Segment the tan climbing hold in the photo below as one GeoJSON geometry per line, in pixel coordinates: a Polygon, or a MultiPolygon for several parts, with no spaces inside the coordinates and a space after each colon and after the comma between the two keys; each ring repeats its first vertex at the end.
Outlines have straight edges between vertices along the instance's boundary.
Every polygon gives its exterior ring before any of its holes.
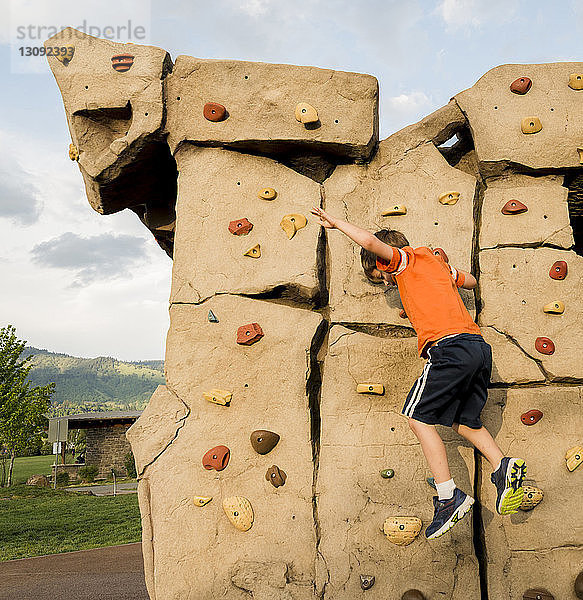
{"type": "Polygon", "coordinates": [[[249,256],[253,258],[258,258],[262,255],[261,254],[260,244],[256,244],[256,245],[249,249],[244,253],[244,256],[249,256]]]}
{"type": "Polygon", "coordinates": [[[250,529],[253,523],[254,517],[252,506],[247,498],[240,496],[231,496],[233,497],[228,497],[223,500],[223,508],[227,516],[233,525],[240,531],[246,531],[250,529]]]}
{"type": "Polygon", "coordinates": [[[319,119],[317,111],[314,107],[307,103],[297,103],[295,110],[295,116],[296,120],[304,124],[307,124],[317,122],[319,119]]]}
{"type": "Polygon", "coordinates": [[[54,54],[54,55],[64,66],[68,66],[69,62],[72,60],[75,50],[75,45],[66,45],[64,46],[59,46],[58,53],[54,54]],[[65,52],[63,53],[60,51],[65,47],[65,52]]]}
{"type": "Polygon", "coordinates": [[[583,147],[577,147],[577,151],[579,155],[579,160],[580,164],[583,164],[583,147]]]}
{"type": "Polygon", "coordinates": [[[444,205],[453,205],[457,203],[459,199],[460,193],[455,191],[451,191],[443,194],[439,196],[439,202],[444,205]]]}
{"type": "Polygon", "coordinates": [[[384,384],[361,383],[363,384],[357,384],[357,393],[366,394],[373,394],[382,395],[385,393],[384,384]]]}
{"type": "Polygon", "coordinates": [[[382,212],[382,216],[394,216],[403,215],[407,214],[407,210],[406,205],[396,205],[391,208],[387,210],[382,212]]]}
{"type": "Polygon", "coordinates": [[[390,517],[385,520],[383,527],[383,531],[389,540],[393,543],[400,546],[406,546],[413,542],[420,532],[422,527],[422,520],[416,517],[399,516],[395,517],[390,517]]]}
{"type": "Polygon", "coordinates": [[[542,130],[542,125],[540,119],[537,117],[527,117],[521,120],[521,127],[522,133],[527,134],[533,134],[538,132],[542,130]]]}
{"type": "Polygon", "coordinates": [[[277,194],[276,190],[273,188],[263,188],[259,191],[258,196],[259,198],[267,200],[272,200],[276,198],[277,194]]]}
{"type": "Polygon", "coordinates": [[[211,497],[194,496],[194,502],[195,506],[201,507],[204,506],[209,503],[212,499],[212,497],[211,497]]]}
{"type": "Polygon", "coordinates": [[[575,446],[567,451],[565,457],[568,470],[572,472],[583,462],[583,446],[575,446]]]}
{"type": "Polygon", "coordinates": [[[212,389],[208,392],[203,392],[203,398],[208,401],[216,404],[228,406],[232,398],[232,392],[224,390],[216,389],[212,389]]]}
{"type": "Polygon", "coordinates": [[[77,147],[73,144],[71,143],[69,147],[69,158],[73,161],[78,161],[79,159],[79,151],[77,147]]]}
{"type": "Polygon", "coordinates": [[[569,82],[568,84],[571,89],[578,90],[582,90],[583,88],[583,74],[578,73],[574,73],[569,75],[569,82]]]}
{"type": "Polygon", "coordinates": [[[544,495],[543,490],[533,486],[524,485],[523,487],[524,493],[522,502],[519,507],[521,510],[526,511],[532,510],[535,507],[542,501],[544,495]]]}
{"type": "Polygon", "coordinates": [[[288,214],[290,215],[285,215],[280,223],[280,225],[286,234],[288,239],[292,239],[297,231],[305,227],[307,223],[307,220],[305,216],[300,214],[288,214]]]}
{"type": "Polygon", "coordinates": [[[545,313],[556,314],[562,314],[565,309],[565,304],[561,301],[554,301],[543,306],[543,310],[545,313]]]}

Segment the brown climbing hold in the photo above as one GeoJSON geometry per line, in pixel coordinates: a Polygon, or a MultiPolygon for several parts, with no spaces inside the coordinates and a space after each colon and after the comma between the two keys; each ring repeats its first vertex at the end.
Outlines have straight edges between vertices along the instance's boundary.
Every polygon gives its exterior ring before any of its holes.
{"type": "Polygon", "coordinates": [[[119,54],[111,57],[112,67],[118,72],[125,72],[129,70],[132,66],[134,62],[134,56],[130,54],[119,54]]]}
{"type": "Polygon", "coordinates": [[[396,216],[403,215],[407,214],[407,209],[405,205],[394,205],[393,207],[381,213],[382,216],[396,216]]]}
{"type": "Polygon", "coordinates": [[[449,260],[447,255],[443,249],[441,248],[436,248],[432,251],[434,255],[439,256],[443,259],[445,263],[449,263],[449,260]]]}
{"type": "Polygon", "coordinates": [[[527,134],[533,134],[537,133],[542,130],[542,125],[540,119],[537,117],[524,117],[521,122],[521,127],[522,133],[527,134]]]}
{"type": "Polygon", "coordinates": [[[555,347],[553,341],[546,337],[538,337],[535,341],[535,349],[542,354],[549,355],[553,354],[555,351],[555,347]]]}
{"type": "Polygon", "coordinates": [[[69,158],[73,161],[78,161],[79,159],[79,152],[77,148],[74,144],[71,143],[69,147],[69,158]]]}
{"type": "Polygon", "coordinates": [[[512,82],[510,86],[510,91],[516,94],[523,95],[530,90],[532,83],[531,79],[527,77],[520,77],[512,82]]]}
{"type": "Polygon", "coordinates": [[[62,46],[57,49],[59,52],[53,55],[65,66],[68,66],[73,57],[75,50],[75,45],[65,45],[67,46],[62,46]],[[63,53],[60,51],[65,47],[65,52],[63,53]]]}
{"type": "Polygon", "coordinates": [[[237,331],[236,343],[242,345],[251,345],[259,341],[264,335],[263,331],[258,323],[251,323],[246,325],[240,326],[237,331]]]}
{"type": "Polygon", "coordinates": [[[221,445],[219,445],[206,452],[202,460],[203,467],[207,470],[211,470],[222,471],[228,464],[230,456],[230,451],[228,447],[221,445]]]}
{"type": "Polygon", "coordinates": [[[226,116],[226,108],[222,104],[211,102],[209,102],[204,105],[203,110],[203,115],[208,121],[216,122],[224,120],[226,116]]]}
{"type": "Polygon", "coordinates": [[[258,196],[259,198],[267,200],[272,200],[276,198],[277,194],[276,190],[273,188],[263,188],[259,191],[258,196]]]}
{"type": "Polygon", "coordinates": [[[423,593],[416,589],[411,589],[413,590],[408,590],[402,595],[401,600],[426,600],[424,595],[423,594],[423,593]]]}
{"type": "Polygon", "coordinates": [[[254,430],[250,436],[250,441],[253,448],[258,454],[264,455],[268,453],[276,446],[280,439],[279,435],[271,431],[265,430],[254,430]]]}
{"type": "Polygon", "coordinates": [[[232,398],[232,392],[224,390],[216,389],[212,389],[208,392],[203,392],[203,398],[208,401],[216,404],[228,406],[232,398]]]}
{"type": "Polygon", "coordinates": [[[542,490],[533,486],[523,485],[524,495],[521,503],[519,507],[521,510],[526,511],[532,510],[535,507],[542,501],[544,494],[542,490]]]}
{"type": "Polygon", "coordinates": [[[574,471],[583,461],[583,446],[575,446],[567,451],[565,458],[567,467],[570,472],[574,471]]]}
{"type": "Polygon", "coordinates": [[[553,279],[557,280],[561,280],[565,279],[568,270],[566,261],[556,261],[552,266],[549,272],[549,276],[553,279]]]}
{"type": "Polygon", "coordinates": [[[280,223],[280,225],[286,234],[288,239],[292,239],[297,231],[305,227],[307,223],[307,220],[305,216],[300,214],[288,214],[290,215],[285,215],[280,223]]]}
{"type": "Polygon", "coordinates": [[[575,595],[576,595],[578,599],[583,600],[583,571],[581,571],[575,580],[574,587],[575,595]]]}
{"type": "Polygon", "coordinates": [[[528,207],[518,200],[512,199],[505,204],[501,210],[502,213],[506,215],[520,214],[528,211],[528,207]]]}
{"type": "Polygon", "coordinates": [[[536,424],[543,416],[543,414],[540,410],[536,409],[531,409],[521,415],[521,420],[523,424],[528,426],[536,424]]]}
{"type": "Polygon", "coordinates": [[[402,319],[407,319],[408,317],[405,311],[406,310],[401,309],[399,312],[399,317],[404,318],[402,319]]]}
{"type": "Polygon", "coordinates": [[[439,202],[444,205],[453,205],[457,203],[459,199],[460,193],[453,191],[451,192],[447,192],[439,196],[439,202]]]}
{"type": "Polygon", "coordinates": [[[383,395],[385,391],[383,384],[362,383],[364,384],[357,384],[357,393],[363,394],[364,393],[370,394],[383,395]]]}
{"type": "Polygon", "coordinates": [[[248,256],[254,258],[259,258],[261,255],[261,251],[260,244],[256,244],[256,245],[249,249],[244,253],[244,256],[248,256]]]}
{"type": "Polygon", "coordinates": [[[240,531],[246,531],[250,529],[254,520],[254,516],[252,506],[247,498],[240,496],[234,496],[232,497],[228,497],[223,500],[223,509],[232,524],[240,531]]]}
{"type": "Polygon", "coordinates": [[[543,310],[545,313],[556,314],[562,314],[565,309],[565,304],[561,301],[555,301],[544,305],[543,310]]]}
{"type": "Polygon", "coordinates": [[[307,103],[297,103],[295,110],[295,116],[296,120],[304,124],[306,124],[318,122],[319,119],[317,111],[314,107],[307,103]]]}
{"type": "Polygon", "coordinates": [[[275,465],[272,465],[267,471],[265,475],[265,479],[270,482],[273,486],[277,488],[284,485],[287,478],[287,476],[285,472],[275,465]]]}
{"type": "Polygon", "coordinates": [[[575,73],[569,75],[569,82],[568,84],[571,89],[578,90],[582,90],[583,88],[583,74],[575,73]]]}
{"type": "Polygon", "coordinates": [[[371,575],[362,575],[361,573],[360,577],[360,581],[361,589],[365,591],[368,590],[373,587],[373,586],[375,582],[375,577],[371,575]]]}
{"type": "Polygon", "coordinates": [[[204,506],[209,503],[212,499],[212,497],[211,497],[194,496],[194,502],[195,506],[201,507],[204,506]]]}
{"type": "Polygon", "coordinates": [[[383,525],[383,531],[389,540],[396,545],[403,546],[408,545],[413,542],[420,532],[422,527],[422,520],[416,517],[400,516],[395,517],[390,517],[386,519],[383,525]]]}
{"type": "Polygon", "coordinates": [[[523,593],[523,600],[555,600],[553,595],[546,590],[542,589],[530,589],[523,593]]]}
{"type": "Polygon", "coordinates": [[[246,218],[242,218],[240,219],[234,220],[229,223],[228,228],[229,232],[235,235],[246,235],[253,229],[253,224],[246,218]]]}

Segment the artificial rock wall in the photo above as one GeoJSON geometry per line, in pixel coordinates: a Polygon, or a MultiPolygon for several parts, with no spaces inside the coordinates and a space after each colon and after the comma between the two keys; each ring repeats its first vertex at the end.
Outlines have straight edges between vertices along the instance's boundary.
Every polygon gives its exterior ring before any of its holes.
{"type": "Polygon", "coordinates": [[[574,600],[576,577],[583,567],[582,468],[567,470],[565,453],[583,442],[581,411],[583,382],[581,285],[582,281],[583,108],[582,63],[499,66],[420,122],[378,141],[378,84],[373,76],[308,67],[170,56],[159,48],[110,42],[65,29],[44,44],[66,48],[67,55],[48,59],[62,94],[72,139],[70,157],[78,162],[92,207],[104,215],[130,208],[173,260],[165,385],[158,388],[140,419],[127,431],[137,462],[146,581],[152,600],[215,598],[269,600],[426,598],[513,600],[537,597],[574,600]],[[459,292],[493,349],[492,391],[482,416],[504,451],[527,459],[529,483],[545,492],[537,507],[504,518],[496,514],[488,463],[453,431],[442,428],[455,482],[478,499],[472,514],[445,536],[431,542],[415,533],[432,519],[430,476],[419,445],[399,410],[424,364],[417,354],[415,333],[401,311],[398,292],[369,284],[359,264],[359,249],[338,231],[324,232],[309,211],[314,204],[373,231],[386,225],[404,232],[412,246],[441,247],[455,266],[475,273],[480,286],[459,292]],[[249,438],[256,429],[276,432],[280,440],[268,453],[260,454],[249,438]],[[525,425],[520,416],[536,408],[544,414],[537,423],[525,425]],[[408,546],[393,543],[413,529],[408,546]]]}

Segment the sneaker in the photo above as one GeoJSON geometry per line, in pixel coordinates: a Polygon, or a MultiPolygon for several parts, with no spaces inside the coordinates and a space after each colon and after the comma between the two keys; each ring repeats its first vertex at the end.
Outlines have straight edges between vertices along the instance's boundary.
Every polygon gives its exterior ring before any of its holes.
{"type": "Polygon", "coordinates": [[[456,488],[451,499],[439,500],[438,496],[433,496],[434,510],[434,517],[432,523],[425,529],[425,535],[427,539],[434,539],[441,536],[454,526],[471,508],[475,500],[468,496],[462,491],[456,488]]]}
{"type": "Polygon", "coordinates": [[[522,485],[527,469],[524,459],[504,457],[497,471],[491,473],[491,481],[496,485],[497,491],[496,511],[502,515],[516,513],[523,499],[524,491],[522,485]]]}

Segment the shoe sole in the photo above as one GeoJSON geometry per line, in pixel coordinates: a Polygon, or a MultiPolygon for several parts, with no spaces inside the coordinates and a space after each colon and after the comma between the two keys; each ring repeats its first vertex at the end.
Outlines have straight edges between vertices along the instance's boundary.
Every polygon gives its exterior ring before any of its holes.
{"type": "Polygon", "coordinates": [[[427,539],[434,539],[443,535],[446,533],[466,515],[469,511],[474,503],[474,499],[468,496],[464,501],[452,515],[442,526],[442,527],[435,532],[429,536],[427,536],[427,539]]]}
{"type": "Polygon", "coordinates": [[[524,492],[522,485],[527,470],[525,461],[521,459],[513,459],[508,462],[505,477],[505,488],[498,502],[497,512],[502,515],[513,514],[517,512],[523,500],[524,492]]]}

